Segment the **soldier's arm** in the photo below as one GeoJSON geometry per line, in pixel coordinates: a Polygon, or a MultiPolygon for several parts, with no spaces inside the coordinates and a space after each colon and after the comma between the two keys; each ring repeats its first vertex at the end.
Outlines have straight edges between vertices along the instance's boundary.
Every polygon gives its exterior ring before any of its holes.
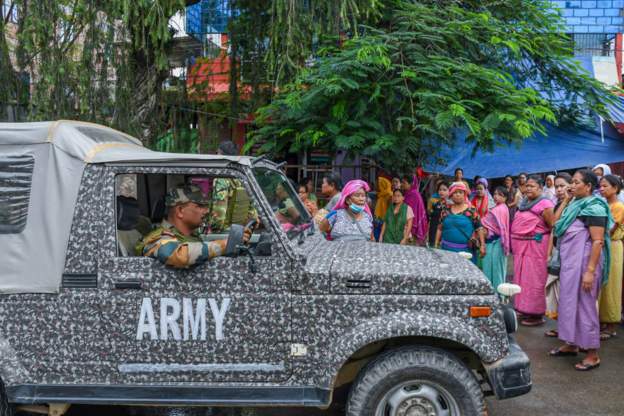
{"type": "Polygon", "coordinates": [[[208,242],[194,242],[180,243],[174,236],[164,235],[154,242],[145,246],[143,254],[156,259],[168,266],[179,268],[186,268],[200,264],[211,258],[222,255],[225,249],[227,240],[219,240],[208,242]]]}

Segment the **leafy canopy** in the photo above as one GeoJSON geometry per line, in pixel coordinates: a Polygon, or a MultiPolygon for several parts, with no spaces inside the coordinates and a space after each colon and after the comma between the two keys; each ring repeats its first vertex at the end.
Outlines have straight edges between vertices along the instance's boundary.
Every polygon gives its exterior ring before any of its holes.
{"type": "Polygon", "coordinates": [[[363,27],[361,35],[345,41],[341,46],[322,49],[313,66],[304,70],[268,105],[260,109],[257,121],[259,127],[252,135],[248,147],[262,142],[261,151],[272,153],[301,150],[314,147],[370,156],[395,169],[404,169],[429,161],[440,162],[440,151],[445,143],[450,143],[458,131],[466,132],[475,148],[490,149],[501,143],[518,143],[537,132],[544,132],[543,122],[555,123],[566,118],[579,123],[583,114],[576,111],[582,106],[605,116],[610,93],[598,82],[583,72],[573,59],[570,40],[562,34],[561,18],[546,0],[407,1],[395,0],[383,12],[383,17],[372,27],[363,27]]]}

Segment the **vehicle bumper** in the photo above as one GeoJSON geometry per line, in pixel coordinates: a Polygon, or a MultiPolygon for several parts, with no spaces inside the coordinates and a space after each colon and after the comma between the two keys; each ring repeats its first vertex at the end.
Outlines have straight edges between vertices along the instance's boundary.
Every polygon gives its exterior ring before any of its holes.
{"type": "Polygon", "coordinates": [[[512,335],[509,335],[509,353],[503,358],[495,362],[484,365],[486,371],[493,391],[498,399],[504,399],[514,397],[528,393],[531,389],[532,385],[530,366],[530,361],[527,355],[521,348],[512,335]]]}

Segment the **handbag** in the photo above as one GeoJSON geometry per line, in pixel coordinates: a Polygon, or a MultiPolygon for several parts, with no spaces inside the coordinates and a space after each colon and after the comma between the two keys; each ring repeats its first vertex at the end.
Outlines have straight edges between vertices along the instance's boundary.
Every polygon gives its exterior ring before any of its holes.
{"type": "Polygon", "coordinates": [[[553,275],[555,276],[559,276],[561,267],[559,249],[555,246],[553,246],[552,252],[551,256],[548,261],[547,266],[548,273],[553,275]]]}

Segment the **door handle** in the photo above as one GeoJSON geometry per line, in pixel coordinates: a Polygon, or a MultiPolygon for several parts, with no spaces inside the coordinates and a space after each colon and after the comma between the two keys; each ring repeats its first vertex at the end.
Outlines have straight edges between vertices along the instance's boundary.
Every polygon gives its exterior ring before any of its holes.
{"type": "Polygon", "coordinates": [[[115,281],[114,284],[115,289],[126,290],[141,290],[143,289],[143,285],[141,281],[135,280],[123,280],[119,281],[115,281]]]}

